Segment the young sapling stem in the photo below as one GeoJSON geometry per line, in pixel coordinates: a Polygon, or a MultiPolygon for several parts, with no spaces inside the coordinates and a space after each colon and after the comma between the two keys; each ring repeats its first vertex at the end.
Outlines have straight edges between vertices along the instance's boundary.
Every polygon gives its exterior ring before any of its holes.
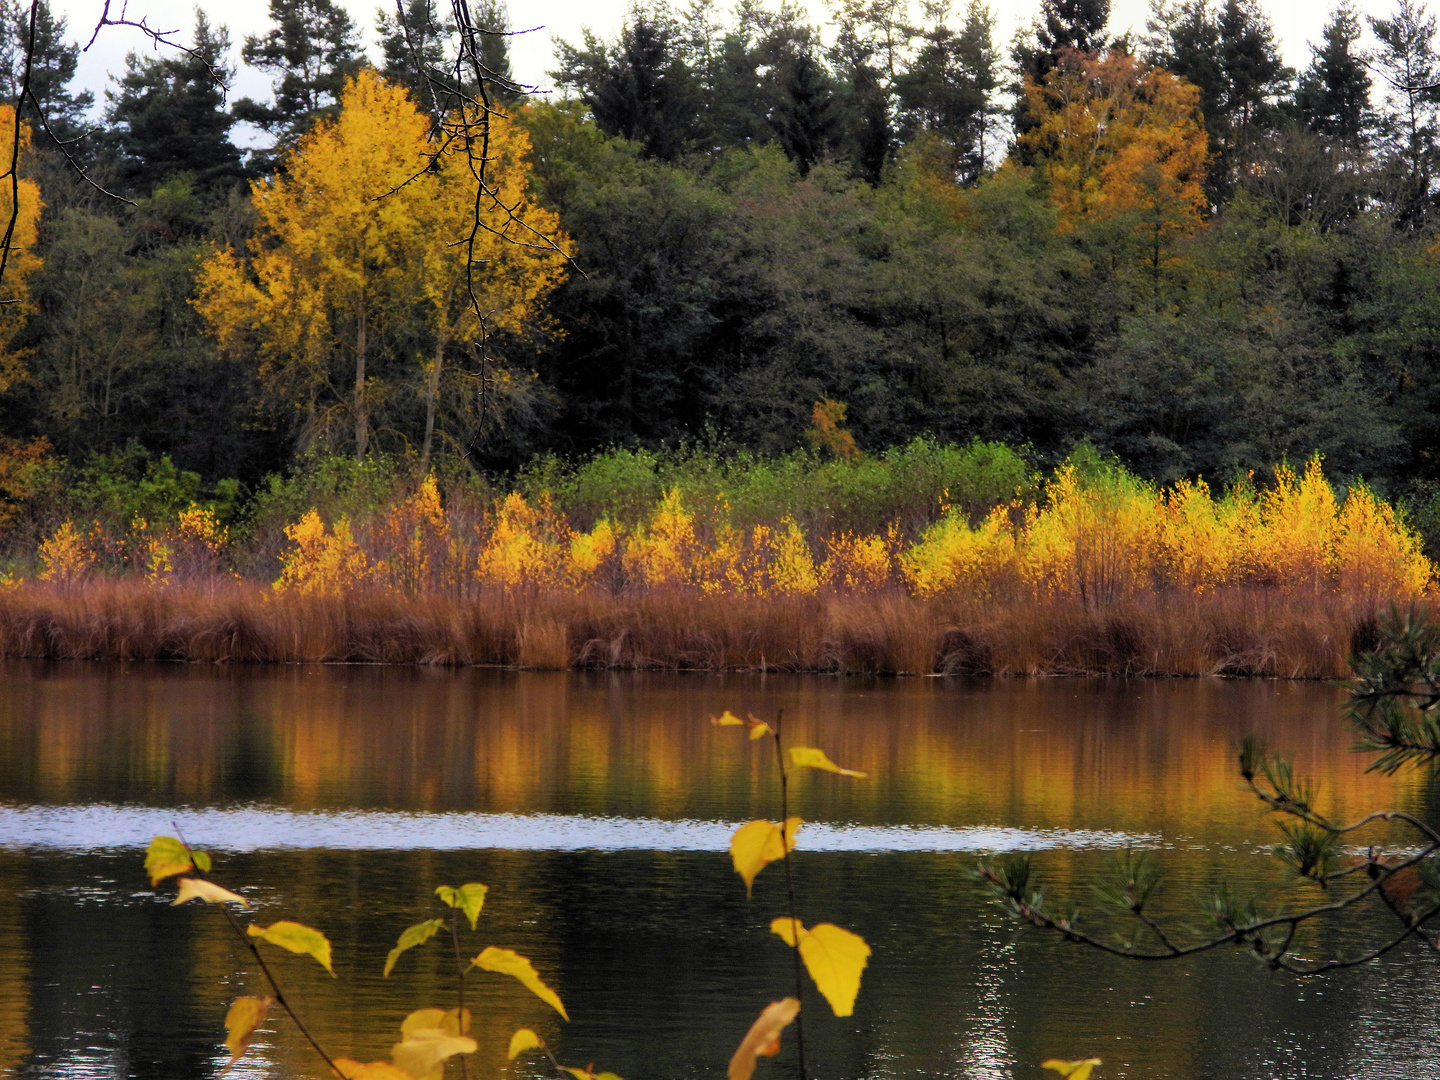
{"type": "MultiPolygon", "coordinates": [[[[795,894],[789,844],[787,840],[786,827],[788,820],[788,776],[782,749],[781,734],[784,709],[777,710],[777,716],[773,731],[774,744],[780,773],[781,797],[781,815],[780,832],[782,847],[782,857],[786,880],[789,913],[793,940],[792,953],[796,1000],[803,1002],[802,962],[800,952],[800,924],[796,911],[795,894]]],[[[802,1009],[795,1020],[799,1069],[801,1080],[807,1080],[805,1060],[802,1009]]]]}

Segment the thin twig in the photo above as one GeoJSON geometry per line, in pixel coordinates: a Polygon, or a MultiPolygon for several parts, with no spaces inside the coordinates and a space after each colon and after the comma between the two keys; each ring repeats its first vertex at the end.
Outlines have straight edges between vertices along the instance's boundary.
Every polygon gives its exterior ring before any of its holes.
{"type": "Polygon", "coordinates": [[[781,811],[780,834],[783,862],[786,880],[789,916],[791,921],[794,977],[796,999],[802,1003],[802,1009],[795,1018],[797,1039],[798,1062],[801,1080],[806,1080],[806,1071],[803,1026],[803,986],[800,947],[801,924],[797,916],[793,876],[786,828],[788,820],[788,775],[782,750],[782,726],[784,709],[777,710],[777,716],[773,731],[773,738],[780,775],[781,791],[781,811]]]}

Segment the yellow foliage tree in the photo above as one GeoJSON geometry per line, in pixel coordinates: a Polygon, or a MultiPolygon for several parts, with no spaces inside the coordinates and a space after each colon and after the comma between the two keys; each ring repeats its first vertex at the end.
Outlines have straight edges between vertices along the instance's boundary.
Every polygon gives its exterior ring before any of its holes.
{"type": "MultiPolygon", "coordinates": [[[[38,224],[43,206],[39,184],[32,179],[20,177],[13,187],[9,181],[0,182],[0,234],[19,203],[14,230],[10,238],[10,252],[0,289],[0,349],[0,392],[6,391],[16,382],[25,378],[24,354],[9,347],[32,311],[28,286],[29,280],[41,266],[41,259],[34,251],[38,236],[38,224]]],[[[0,144],[11,145],[16,117],[13,105],[0,103],[0,144]]],[[[24,157],[30,151],[31,135],[29,126],[22,123],[20,133],[20,154],[24,157]]]]}
{"type": "MultiPolygon", "coordinates": [[[[273,397],[302,411],[311,437],[322,437],[341,419],[352,424],[354,452],[362,457],[371,438],[373,410],[418,388],[426,406],[424,456],[428,458],[447,350],[479,330],[467,285],[467,247],[456,242],[469,233],[476,207],[476,185],[468,157],[457,144],[438,154],[427,138],[428,123],[404,89],[367,68],[346,84],[337,118],[318,124],[287,157],[279,175],[251,186],[257,232],[246,260],[231,251],[215,251],[198,274],[196,306],[225,350],[257,359],[262,382],[273,397]],[[411,341],[430,343],[418,365],[411,341]]],[[[562,278],[570,242],[559,232],[557,216],[528,202],[527,137],[515,124],[492,124],[487,174],[491,195],[481,198],[473,284],[491,329],[518,331],[535,321],[539,303],[562,278]]],[[[499,383],[513,387],[517,377],[504,374],[499,383]]]]}
{"type": "Polygon", "coordinates": [[[1192,84],[1160,68],[1150,68],[1131,55],[1115,51],[1104,55],[1066,51],[1041,84],[1027,77],[1024,90],[1029,113],[1038,123],[1019,140],[1042,168],[1057,209],[1060,230],[1067,233],[1085,224],[1115,224],[1138,246],[1138,258],[1157,278],[1170,262],[1170,247],[1177,238],[1192,235],[1203,223],[1207,205],[1202,187],[1208,155],[1207,138],[1199,108],[1199,90],[1192,84]]]}

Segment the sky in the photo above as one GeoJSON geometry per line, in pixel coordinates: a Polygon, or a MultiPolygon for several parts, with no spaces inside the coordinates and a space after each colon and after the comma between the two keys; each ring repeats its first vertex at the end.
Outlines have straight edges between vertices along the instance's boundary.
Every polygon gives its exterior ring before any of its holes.
{"type": "MultiPolygon", "coordinates": [[[[555,89],[545,70],[554,66],[553,37],[577,43],[586,25],[608,39],[617,33],[630,0],[555,0],[543,3],[511,2],[510,14],[514,29],[538,28],[512,40],[512,67],[520,82],[546,90],[555,89]]],[[[245,35],[262,33],[269,27],[268,4],[262,0],[212,0],[202,4],[213,22],[227,26],[234,44],[231,62],[238,70],[232,95],[266,99],[269,88],[268,77],[239,64],[239,46],[245,35]]],[[[1261,2],[1274,26],[1286,62],[1299,70],[1309,63],[1309,42],[1318,42],[1330,5],[1328,0],[1261,2]]],[[[76,85],[93,90],[103,103],[103,89],[124,71],[126,53],[151,48],[143,34],[125,27],[106,27],[80,62],[76,85]]],[[[194,0],[112,0],[112,14],[123,3],[128,3],[127,16],[159,30],[179,30],[188,41],[194,26],[194,0]]],[[[103,7],[103,0],[51,0],[52,10],[67,16],[71,39],[87,42],[103,7]]],[[[1000,25],[999,43],[1006,46],[1017,27],[1030,21],[1039,8],[1039,0],[990,0],[1000,25]]],[[[1128,28],[1142,34],[1149,9],[1149,0],[1115,0],[1109,29],[1118,34],[1128,28]]],[[[376,0],[340,0],[364,31],[367,48],[374,56],[376,0]]],[[[1389,14],[1394,0],[1358,0],[1361,13],[1389,14]]],[[[809,0],[808,7],[816,24],[825,21],[825,0],[809,0]]],[[[724,9],[727,0],[717,0],[717,6],[724,9]]]]}

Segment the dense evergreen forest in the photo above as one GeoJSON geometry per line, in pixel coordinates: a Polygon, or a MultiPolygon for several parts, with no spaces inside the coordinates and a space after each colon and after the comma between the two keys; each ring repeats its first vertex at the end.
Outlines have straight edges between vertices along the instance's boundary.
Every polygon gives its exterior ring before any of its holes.
{"type": "MultiPolygon", "coordinates": [[[[956,12],[939,0],[909,12],[900,0],[841,0],[828,43],[796,7],[636,6],[616,34],[558,46],[557,97],[508,95],[509,124],[529,137],[526,197],[573,250],[573,265],[524,320],[498,321],[493,339],[502,408],[478,428],[465,379],[466,341],[434,339],[397,307],[369,333],[365,423],[317,424],[326,393],[343,405],[353,328],[326,323],[325,364],[305,404],[257,348],[227,347],[196,297],[201,268],[218,252],[265,248],[250,185],[280,182],[306,133],[338,112],[346,81],[366,67],[357,26],[329,0],[270,0],[273,30],[243,42],[242,60],[274,78],[273,102],[227,99],[207,64],[228,51],[227,30],[198,15],[196,52],[137,53],[104,98],[101,128],[70,147],[94,183],[77,177],[58,145],[86,132],[93,91],[74,86],[77,47],[42,3],[34,84],[49,126],[35,125],[27,168],[43,199],[24,314],[0,370],[0,420],[13,499],[26,463],[44,454],[74,470],[182,470],[213,491],[250,490],[311,452],[419,454],[493,473],[551,454],[573,458],[604,448],[697,446],[775,453],[852,438],[866,452],[928,436],[941,442],[1004,441],[1048,465],[1084,441],[1158,482],[1202,475],[1215,481],[1320,451],[1332,476],[1359,477],[1420,509],[1440,480],[1440,93],[1435,17],[1411,0],[1379,19],[1336,7],[1303,72],[1283,65],[1266,14],[1249,0],[1157,2],[1145,36],[1112,36],[1106,0],[1045,0],[1031,28],[1005,45],[983,3],[956,12]],[[239,149],[240,121],[265,133],[263,149],[239,149]],[[435,366],[448,354],[457,378],[441,390],[435,366]]],[[[412,56],[444,57],[444,14],[421,0],[403,25],[381,13],[382,78],[427,99],[412,56]]],[[[14,99],[29,7],[3,0],[0,91],[14,99]]],[[[504,38],[494,37],[493,67],[505,72],[504,38]]]]}

